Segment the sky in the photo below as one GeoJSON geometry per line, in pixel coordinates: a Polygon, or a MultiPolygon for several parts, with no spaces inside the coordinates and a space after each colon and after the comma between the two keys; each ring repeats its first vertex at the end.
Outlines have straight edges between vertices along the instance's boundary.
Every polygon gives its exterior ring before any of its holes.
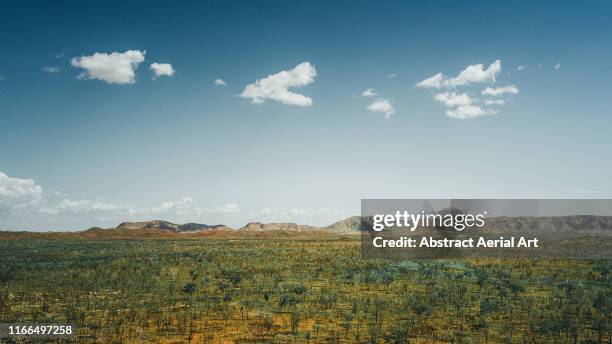
{"type": "Polygon", "coordinates": [[[0,230],[81,230],[92,226],[109,227],[124,221],[164,219],[176,222],[224,223],[238,228],[250,221],[275,222],[281,221],[325,225],[358,213],[362,198],[608,198],[612,195],[611,152],[612,3],[608,1],[571,2],[527,1],[421,1],[185,1],[178,4],[151,1],[59,2],[12,1],[4,4],[0,22],[0,230]]]}

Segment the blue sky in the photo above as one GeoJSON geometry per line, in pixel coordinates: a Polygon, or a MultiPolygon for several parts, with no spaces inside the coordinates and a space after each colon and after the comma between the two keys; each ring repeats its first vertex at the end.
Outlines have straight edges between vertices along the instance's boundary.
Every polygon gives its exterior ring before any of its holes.
{"type": "Polygon", "coordinates": [[[547,197],[609,197],[612,190],[610,176],[612,63],[612,5],[609,1],[573,2],[436,2],[374,1],[293,2],[281,1],[148,3],[25,2],[6,3],[0,18],[0,229],[71,229],[116,225],[118,221],[163,218],[174,221],[222,222],[238,227],[251,220],[325,224],[359,213],[360,198],[547,197]],[[448,87],[420,87],[416,84],[441,72],[448,87]],[[151,63],[171,64],[173,73],[154,78],[151,63]],[[125,52],[136,50],[143,61],[129,65],[125,52]],[[300,87],[284,88],[289,80],[298,80],[300,87]],[[265,97],[257,101],[247,89],[265,97]],[[359,96],[369,88],[376,96],[359,96]],[[216,79],[223,79],[227,85],[214,85],[216,79]],[[481,93],[489,87],[495,95],[481,93]],[[267,77],[285,71],[285,76],[267,77]],[[293,68],[308,63],[301,71],[293,68]]]}

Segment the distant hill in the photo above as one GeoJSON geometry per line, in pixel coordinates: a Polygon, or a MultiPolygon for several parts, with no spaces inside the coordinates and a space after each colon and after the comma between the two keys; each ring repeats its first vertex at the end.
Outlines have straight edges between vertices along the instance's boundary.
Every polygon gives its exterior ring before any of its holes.
{"type": "MultiPolygon", "coordinates": [[[[337,236],[360,233],[371,228],[372,217],[353,216],[324,227],[297,224],[293,223],[271,223],[251,222],[237,230],[221,224],[212,225],[195,223],[177,224],[168,221],[158,220],[139,222],[124,222],[113,228],[106,229],[95,227],[79,232],[32,232],[0,231],[0,239],[52,238],[79,239],[123,239],[156,238],[199,238],[203,237],[218,238],[263,238],[282,237],[301,238],[337,236]]],[[[600,216],[580,215],[578,216],[541,217],[494,217],[485,219],[485,226],[477,231],[489,233],[502,233],[510,231],[521,231],[537,229],[547,233],[612,234],[612,216],[600,216]]]]}
{"type": "Polygon", "coordinates": [[[168,230],[174,232],[187,232],[205,230],[214,230],[233,229],[222,224],[213,225],[201,224],[197,223],[175,224],[167,221],[159,220],[152,220],[154,221],[138,222],[124,222],[118,225],[115,229],[132,230],[143,229],[148,230],[152,229],[163,230],[168,230]]]}
{"type": "Polygon", "coordinates": [[[313,226],[296,224],[294,223],[268,223],[266,224],[258,222],[251,222],[239,229],[239,230],[254,231],[268,231],[272,230],[289,231],[305,231],[320,230],[324,228],[313,226]]]}
{"type": "Polygon", "coordinates": [[[348,218],[334,223],[334,224],[322,228],[329,231],[340,233],[351,232],[357,232],[366,231],[371,227],[372,221],[371,217],[353,216],[348,218]]]}
{"type": "Polygon", "coordinates": [[[156,220],[140,222],[123,222],[116,227],[106,230],[125,230],[129,231],[140,230],[163,230],[177,233],[181,233],[208,230],[224,230],[255,231],[259,232],[266,231],[318,231],[325,230],[339,233],[352,232],[367,230],[368,226],[368,220],[364,217],[354,216],[335,223],[331,225],[322,227],[292,223],[273,223],[251,222],[238,229],[234,229],[228,226],[220,224],[215,225],[211,225],[195,223],[177,224],[162,220],[156,220]]]}
{"type": "Polygon", "coordinates": [[[612,216],[575,215],[577,216],[558,216],[536,217],[510,217],[504,216],[488,218],[485,219],[485,225],[483,229],[493,232],[497,231],[500,232],[510,230],[516,231],[532,229],[536,228],[543,231],[551,233],[567,233],[571,232],[580,233],[612,233],[612,216]]]}
{"type": "MultiPolygon", "coordinates": [[[[612,234],[612,216],[575,215],[577,216],[558,216],[536,217],[504,217],[506,216],[486,218],[484,227],[480,230],[492,233],[512,231],[534,230],[535,229],[551,233],[608,233],[612,234]]],[[[322,229],[340,233],[346,232],[363,231],[367,231],[372,225],[372,217],[353,216],[323,228],[322,229]]]]}

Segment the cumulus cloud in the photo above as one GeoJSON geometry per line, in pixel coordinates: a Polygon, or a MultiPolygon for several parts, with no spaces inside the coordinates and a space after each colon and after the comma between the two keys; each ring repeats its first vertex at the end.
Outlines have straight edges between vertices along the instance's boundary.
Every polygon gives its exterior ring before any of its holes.
{"type": "Polygon", "coordinates": [[[501,99],[485,99],[483,102],[487,105],[503,105],[505,104],[505,100],[501,99]]]}
{"type": "Polygon", "coordinates": [[[395,113],[396,112],[392,104],[389,100],[380,98],[374,101],[369,105],[368,104],[367,109],[373,112],[377,112],[384,113],[385,117],[385,119],[389,119],[391,115],[395,113]]]}
{"type": "Polygon", "coordinates": [[[114,204],[102,202],[101,200],[72,200],[64,197],[59,203],[49,206],[45,206],[40,208],[39,212],[51,215],[56,215],[64,213],[70,213],[74,214],[96,212],[107,212],[121,210],[121,207],[114,204]]]}
{"type": "Polygon", "coordinates": [[[561,66],[560,62],[559,64],[558,62],[554,67],[555,70],[559,70],[561,66]]]}
{"type": "MultiPolygon", "coordinates": [[[[504,95],[509,94],[518,94],[518,88],[514,85],[494,88],[488,87],[481,91],[482,95],[498,99],[493,99],[487,98],[483,100],[471,97],[468,93],[460,93],[454,90],[458,88],[472,86],[478,84],[491,84],[495,83],[502,69],[501,60],[496,60],[485,68],[485,64],[477,64],[469,65],[456,76],[451,78],[447,77],[441,72],[421,81],[416,84],[417,87],[431,89],[439,89],[438,93],[433,95],[434,100],[443,104],[450,109],[446,110],[446,115],[452,118],[463,119],[475,118],[481,116],[498,114],[498,110],[482,107],[482,105],[497,106],[505,104],[505,100],[499,98],[504,95]]],[[[524,67],[519,65],[518,70],[524,69],[524,67]]]]}
{"type": "MultiPolygon", "coordinates": [[[[391,115],[395,113],[395,109],[392,104],[392,102],[386,99],[382,98],[378,98],[365,107],[370,111],[383,113],[385,115],[385,119],[389,119],[391,115]]],[[[373,88],[368,88],[361,93],[358,97],[365,97],[370,98],[380,96],[373,88]]]]}
{"type": "Polygon", "coordinates": [[[186,196],[173,200],[165,201],[153,206],[137,206],[129,204],[118,204],[98,198],[89,199],[85,198],[76,199],[59,192],[44,192],[43,188],[31,179],[11,177],[0,171],[0,229],[29,230],[81,230],[92,226],[113,227],[122,222],[129,221],[142,221],[160,219],[178,223],[195,222],[211,224],[223,223],[238,228],[251,221],[274,222],[278,221],[317,225],[327,225],[351,215],[345,212],[326,208],[313,210],[298,208],[283,208],[269,207],[261,209],[251,209],[243,210],[235,201],[216,207],[207,208],[198,206],[193,198],[186,196]]]}
{"type": "Polygon", "coordinates": [[[89,56],[85,56],[75,57],[70,60],[73,67],[84,69],[84,71],[79,74],[79,78],[84,79],[94,79],[104,81],[110,84],[131,84],[135,83],[135,71],[138,67],[145,59],[146,51],[134,50],[129,50],[122,53],[117,52],[107,53],[95,53],[89,56]]]}
{"type": "Polygon", "coordinates": [[[362,97],[373,97],[378,96],[378,94],[373,88],[369,88],[365,90],[359,95],[362,97]]]}
{"type": "MultiPolygon", "coordinates": [[[[28,212],[22,212],[18,214],[19,218],[15,219],[14,222],[36,223],[38,221],[42,221],[41,225],[46,226],[54,224],[67,224],[74,228],[80,229],[93,226],[106,226],[115,225],[120,222],[129,221],[141,221],[155,219],[164,219],[172,221],[192,221],[200,219],[206,210],[195,205],[193,199],[189,197],[183,197],[176,200],[166,201],[151,207],[138,207],[128,204],[117,204],[97,198],[93,200],[87,199],[73,199],[65,197],[55,200],[47,194],[42,203],[28,212]]],[[[207,214],[214,214],[213,211],[207,214]]],[[[0,222],[0,226],[5,225],[0,222]]]]}
{"type": "Polygon", "coordinates": [[[488,87],[484,89],[481,93],[483,94],[481,95],[486,95],[496,97],[506,94],[518,94],[519,92],[518,88],[514,85],[509,85],[507,86],[494,88],[488,87]]]}
{"type": "Polygon", "coordinates": [[[525,66],[521,65],[516,68],[518,69],[516,70],[521,71],[525,69],[525,66]]]}
{"type": "Polygon", "coordinates": [[[448,110],[446,113],[449,117],[459,119],[470,119],[486,115],[492,115],[498,112],[494,110],[487,110],[483,109],[479,106],[475,105],[462,105],[452,110],[448,110]]]}
{"type": "Polygon", "coordinates": [[[464,85],[468,85],[474,83],[494,83],[496,80],[496,76],[501,70],[501,60],[497,60],[488,67],[485,70],[483,64],[479,64],[471,65],[467,67],[456,77],[448,80],[449,86],[454,87],[464,85]]]}
{"type": "Polygon", "coordinates": [[[155,63],[150,64],[150,68],[154,73],[154,79],[161,76],[170,76],[174,75],[175,71],[173,67],[170,63],[159,63],[155,62],[155,63]]]}
{"type": "Polygon", "coordinates": [[[240,208],[237,203],[228,203],[216,209],[218,212],[225,213],[237,213],[241,211],[240,208]]]}
{"type": "Polygon", "coordinates": [[[46,66],[41,69],[45,72],[53,74],[58,73],[60,72],[60,68],[56,66],[46,66]]]}
{"type": "MultiPolygon", "coordinates": [[[[450,109],[446,111],[446,115],[452,118],[459,119],[469,119],[481,116],[494,114],[498,111],[488,109],[484,109],[475,104],[476,100],[470,97],[468,94],[464,93],[459,94],[455,92],[446,92],[434,95],[434,100],[442,103],[450,109]]],[[[485,100],[485,104],[492,105],[488,104],[485,100]]]]}
{"type": "Polygon", "coordinates": [[[501,71],[501,60],[496,60],[485,69],[483,64],[479,64],[469,65],[454,78],[448,78],[441,73],[438,73],[433,76],[419,82],[416,85],[423,88],[434,88],[438,89],[443,87],[450,88],[467,85],[478,83],[493,83],[496,81],[496,77],[501,71]]]}
{"type": "Polygon", "coordinates": [[[393,73],[391,74],[390,74],[386,77],[389,79],[394,79],[397,75],[393,73]]]}
{"type": "Polygon", "coordinates": [[[217,78],[218,79],[214,80],[214,85],[219,86],[227,86],[226,80],[225,82],[223,79],[217,78]]]}
{"type": "Polygon", "coordinates": [[[284,103],[284,104],[300,106],[311,106],[313,103],[312,99],[304,95],[289,91],[289,88],[298,88],[313,83],[317,73],[315,67],[308,62],[304,62],[289,70],[280,72],[258,80],[254,83],[247,85],[244,90],[239,96],[245,98],[249,98],[255,104],[261,104],[268,100],[272,100],[284,103]]]}
{"type": "Polygon", "coordinates": [[[462,106],[469,105],[473,103],[473,101],[468,94],[464,93],[462,94],[458,94],[455,92],[447,92],[434,95],[434,100],[443,103],[446,107],[462,106]]]}
{"type": "Polygon", "coordinates": [[[424,88],[434,88],[438,89],[445,85],[445,78],[443,74],[442,73],[438,73],[433,76],[423,80],[417,83],[416,86],[424,88]]]}
{"type": "MultiPolygon", "coordinates": [[[[151,208],[151,212],[155,213],[166,212],[172,210],[184,210],[189,209],[192,205],[194,200],[190,197],[184,196],[178,200],[164,202],[158,205],[151,208]]],[[[147,208],[142,211],[147,212],[147,208]]]]}
{"type": "Polygon", "coordinates": [[[43,188],[32,179],[26,179],[11,177],[0,171],[0,212],[35,204],[41,199],[43,192],[43,188]]]}
{"type": "Polygon", "coordinates": [[[514,95],[519,93],[518,88],[514,85],[507,85],[509,86],[498,87],[494,88],[488,87],[481,91],[481,94],[485,96],[492,97],[494,98],[488,98],[483,100],[484,104],[489,105],[501,106],[505,104],[506,100],[501,97],[508,95],[514,95]]]}

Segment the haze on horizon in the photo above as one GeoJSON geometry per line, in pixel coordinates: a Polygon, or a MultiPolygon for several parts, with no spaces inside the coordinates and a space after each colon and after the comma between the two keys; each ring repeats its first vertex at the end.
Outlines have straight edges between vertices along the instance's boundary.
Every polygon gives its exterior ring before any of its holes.
{"type": "Polygon", "coordinates": [[[361,198],[610,198],[612,191],[611,171],[612,124],[609,98],[612,73],[612,5],[609,1],[492,3],[487,1],[406,3],[401,1],[263,2],[192,1],[169,7],[165,3],[108,1],[96,3],[26,1],[7,3],[0,16],[0,163],[0,230],[79,230],[94,226],[111,227],[123,222],[162,219],[177,223],[194,222],[240,227],[251,221],[327,225],[358,213],[361,198]]]}

